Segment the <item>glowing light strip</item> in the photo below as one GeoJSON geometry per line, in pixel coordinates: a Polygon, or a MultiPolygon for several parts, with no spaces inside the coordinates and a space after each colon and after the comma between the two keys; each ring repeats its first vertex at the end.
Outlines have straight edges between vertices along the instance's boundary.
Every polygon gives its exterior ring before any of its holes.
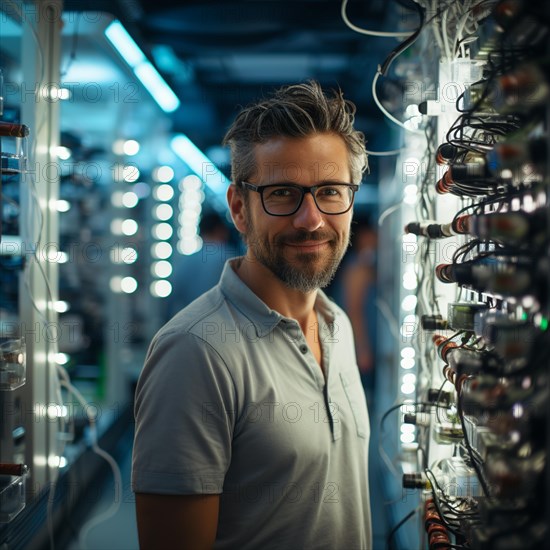
{"type": "Polygon", "coordinates": [[[147,60],[146,56],[119,21],[115,20],[105,29],[105,34],[108,39],[130,67],[160,107],[166,112],[173,112],[180,106],[180,102],[177,96],[151,63],[147,60]]]}
{"type": "Polygon", "coordinates": [[[215,165],[187,136],[181,134],[174,137],[171,141],[171,146],[173,150],[205,184],[209,187],[216,193],[220,194],[225,192],[230,184],[230,182],[226,177],[215,165]]]}

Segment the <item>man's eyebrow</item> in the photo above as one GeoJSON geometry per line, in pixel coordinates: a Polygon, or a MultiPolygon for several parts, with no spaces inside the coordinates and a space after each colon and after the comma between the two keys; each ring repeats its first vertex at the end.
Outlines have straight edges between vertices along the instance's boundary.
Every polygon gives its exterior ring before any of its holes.
{"type": "MultiPolygon", "coordinates": [[[[261,184],[261,186],[272,185],[286,185],[284,184],[295,185],[301,187],[312,187],[308,185],[303,185],[292,180],[279,180],[269,183],[261,184]]],[[[349,185],[353,183],[351,181],[333,180],[329,179],[327,180],[322,180],[314,183],[313,186],[323,185],[340,184],[344,184],[349,185]]]]}
{"type": "Polygon", "coordinates": [[[316,185],[327,184],[350,184],[353,182],[349,181],[341,180],[336,180],[328,179],[326,180],[322,180],[316,185]]]}

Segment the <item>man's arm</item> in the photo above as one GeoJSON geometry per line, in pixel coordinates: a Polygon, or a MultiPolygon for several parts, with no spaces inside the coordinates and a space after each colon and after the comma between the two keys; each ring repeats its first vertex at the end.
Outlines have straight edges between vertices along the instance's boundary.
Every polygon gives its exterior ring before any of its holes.
{"type": "Polygon", "coordinates": [[[139,540],[141,550],[155,550],[163,548],[177,548],[183,550],[210,550],[215,540],[218,522],[219,500],[219,494],[189,495],[168,495],[136,493],[136,509],[139,540]]]}

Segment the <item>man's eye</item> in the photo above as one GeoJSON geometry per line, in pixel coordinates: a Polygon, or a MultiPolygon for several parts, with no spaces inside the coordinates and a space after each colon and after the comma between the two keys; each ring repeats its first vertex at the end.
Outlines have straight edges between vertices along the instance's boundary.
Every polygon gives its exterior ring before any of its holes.
{"type": "Polygon", "coordinates": [[[295,197],[299,193],[296,189],[292,188],[282,187],[277,188],[272,188],[266,198],[286,198],[295,197]]]}
{"type": "Polygon", "coordinates": [[[319,190],[319,194],[322,196],[332,196],[337,197],[342,195],[342,190],[336,187],[324,187],[319,190]]]}
{"type": "Polygon", "coordinates": [[[272,196],[280,197],[284,196],[288,196],[290,193],[290,189],[280,188],[278,189],[274,189],[271,193],[272,196]]]}

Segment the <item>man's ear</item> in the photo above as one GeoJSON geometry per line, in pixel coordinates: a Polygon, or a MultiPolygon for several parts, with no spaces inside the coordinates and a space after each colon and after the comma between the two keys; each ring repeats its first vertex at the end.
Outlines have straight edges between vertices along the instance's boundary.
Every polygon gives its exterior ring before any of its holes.
{"type": "Polygon", "coordinates": [[[244,199],[242,190],[238,188],[232,183],[227,190],[227,200],[231,216],[236,229],[242,234],[246,234],[247,230],[246,216],[244,199]]]}

